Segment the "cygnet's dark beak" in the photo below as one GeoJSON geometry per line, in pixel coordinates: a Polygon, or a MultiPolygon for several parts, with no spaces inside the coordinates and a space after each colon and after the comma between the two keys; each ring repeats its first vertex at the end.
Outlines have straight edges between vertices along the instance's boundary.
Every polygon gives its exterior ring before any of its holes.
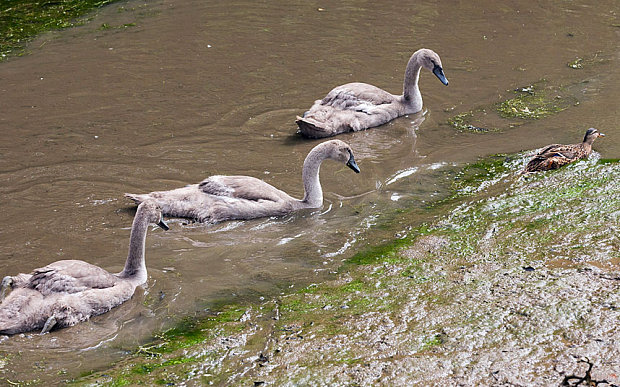
{"type": "Polygon", "coordinates": [[[432,71],[443,84],[447,86],[449,82],[448,81],[444,74],[442,67],[438,65],[435,65],[433,71],[432,71]]]}
{"type": "Polygon", "coordinates": [[[159,227],[166,231],[169,230],[169,226],[167,225],[163,219],[162,217],[159,222],[157,224],[159,227]]]}
{"type": "Polygon", "coordinates": [[[353,154],[350,151],[350,157],[346,165],[350,168],[357,173],[360,173],[360,170],[358,166],[355,161],[353,154]]]}

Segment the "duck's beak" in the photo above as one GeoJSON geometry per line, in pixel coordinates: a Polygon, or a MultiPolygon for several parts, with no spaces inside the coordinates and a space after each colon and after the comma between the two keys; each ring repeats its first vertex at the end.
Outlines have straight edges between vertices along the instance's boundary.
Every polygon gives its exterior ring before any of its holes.
{"type": "Polygon", "coordinates": [[[599,137],[605,137],[605,134],[604,133],[600,133],[599,131],[598,136],[599,137]]]}
{"type": "Polygon", "coordinates": [[[163,219],[162,217],[159,222],[157,224],[159,227],[166,231],[169,230],[169,226],[167,225],[163,219]]]}
{"type": "Polygon", "coordinates": [[[438,65],[435,65],[433,71],[432,71],[443,84],[447,86],[449,82],[448,81],[444,74],[442,67],[438,65]]]}
{"type": "Polygon", "coordinates": [[[347,166],[357,173],[360,173],[360,170],[358,166],[355,161],[353,154],[350,151],[350,157],[347,163],[346,164],[347,166]]]}

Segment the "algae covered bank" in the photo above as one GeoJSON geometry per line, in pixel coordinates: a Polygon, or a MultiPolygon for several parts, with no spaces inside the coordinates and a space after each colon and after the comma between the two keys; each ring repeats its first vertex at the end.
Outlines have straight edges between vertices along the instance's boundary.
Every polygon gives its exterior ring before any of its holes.
{"type": "Polygon", "coordinates": [[[448,385],[573,385],[580,380],[612,386],[620,384],[620,325],[620,260],[617,228],[620,204],[620,168],[617,160],[588,160],[555,172],[524,179],[519,176],[524,157],[497,157],[466,168],[463,173],[489,175],[484,181],[462,187],[446,206],[451,209],[438,219],[415,228],[390,243],[355,254],[343,264],[335,278],[259,304],[227,305],[212,315],[189,321],[165,333],[110,370],[87,377],[77,384],[100,382],[117,384],[158,383],[286,385],[404,385],[433,383],[448,385]]]}

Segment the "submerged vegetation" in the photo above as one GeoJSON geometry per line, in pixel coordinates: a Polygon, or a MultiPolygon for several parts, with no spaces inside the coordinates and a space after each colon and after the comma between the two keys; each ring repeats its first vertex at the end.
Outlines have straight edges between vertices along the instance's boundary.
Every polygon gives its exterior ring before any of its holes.
{"type": "Polygon", "coordinates": [[[497,108],[500,115],[505,118],[535,119],[539,119],[561,111],[566,109],[569,105],[565,104],[561,95],[556,95],[552,92],[541,90],[540,85],[544,84],[544,80],[535,85],[516,89],[517,96],[500,103],[497,108]]]}
{"type": "Polygon", "coordinates": [[[42,32],[72,27],[83,24],[83,20],[77,19],[93,9],[112,3],[119,0],[77,0],[39,1],[3,0],[0,4],[0,61],[5,59],[9,56],[22,53],[26,43],[42,32]]]}
{"type": "Polygon", "coordinates": [[[471,123],[474,117],[474,111],[468,111],[470,112],[461,113],[454,116],[448,119],[448,122],[451,126],[460,131],[481,132],[486,132],[490,131],[489,129],[476,126],[472,125],[471,123]]]}
{"type": "Polygon", "coordinates": [[[453,208],[447,216],[409,231],[407,235],[381,246],[369,248],[348,259],[334,280],[314,285],[259,305],[228,306],[207,319],[188,320],[157,337],[153,343],[104,373],[96,373],[80,380],[76,384],[104,383],[113,385],[193,383],[247,385],[279,385],[290,384],[349,385],[438,383],[485,384],[558,384],[563,380],[587,375],[592,382],[605,380],[618,385],[619,350],[614,344],[620,334],[617,322],[620,317],[620,262],[617,226],[620,214],[620,171],[616,160],[586,160],[556,171],[520,177],[521,158],[499,155],[465,167],[455,178],[455,193],[451,200],[453,208]],[[580,359],[589,358],[587,371],[580,359]]]}
{"type": "Polygon", "coordinates": [[[579,101],[569,91],[570,87],[558,87],[550,85],[547,80],[541,80],[529,86],[516,88],[513,92],[515,96],[504,101],[458,114],[448,119],[448,124],[459,131],[465,131],[477,133],[482,133],[492,131],[499,131],[505,128],[521,125],[524,120],[534,120],[544,118],[562,111],[574,105],[578,105],[579,101]]]}
{"type": "Polygon", "coordinates": [[[585,68],[596,64],[600,64],[609,63],[610,59],[604,56],[598,52],[588,57],[578,57],[572,61],[568,62],[567,65],[570,69],[580,70],[585,68]]]}

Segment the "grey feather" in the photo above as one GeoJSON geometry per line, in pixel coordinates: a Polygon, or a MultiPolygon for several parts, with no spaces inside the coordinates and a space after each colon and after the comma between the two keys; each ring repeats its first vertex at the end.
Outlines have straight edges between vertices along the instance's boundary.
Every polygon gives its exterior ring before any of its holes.
{"type": "Polygon", "coordinates": [[[248,176],[225,176],[219,175],[208,177],[199,183],[180,188],[167,191],[157,191],[146,194],[126,194],[127,197],[139,203],[143,200],[153,200],[161,207],[164,215],[194,219],[203,222],[213,223],[234,219],[243,220],[271,216],[280,216],[304,208],[317,208],[322,205],[323,197],[321,186],[319,180],[319,169],[323,160],[330,159],[348,164],[352,156],[351,148],[345,143],[339,140],[331,140],[318,145],[311,150],[304,161],[302,176],[305,192],[304,199],[297,199],[259,179],[248,176]]]}
{"type": "Polygon", "coordinates": [[[131,298],[137,286],[145,282],[147,277],[144,255],[144,245],[148,223],[157,223],[161,221],[161,211],[153,202],[147,201],[138,207],[132,226],[129,251],[123,272],[112,274],[97,266],[78,260],[62,260],[35,270],[30,274],[20,274],[9,278],[13,291],[0,303],[0,334],[11,334],[43,329],[43,333],[50,329],[71,326],[107,311],[131,298]]]}
{"type": "Polygon", "coordinates": [[[420,69],[425,68],[435,73],[436,68],[440,69],[441,79],[447,86],[447,81],[443,75],[440,58],[434,51],[427,49],[420,49],[411,56],[406,69],[402,95],[395,95],[370,84],[362,83],[351,83],[335,87],[322,99],[315,101],[314,105],[301,117],[297,117],[296,121],[302,135],[311,138],[319,138],[332,136],[346,132],[363,130],[381,125],[403,115],[419,112],[422,108],[422,98],[418,85],[420,69]]]}

